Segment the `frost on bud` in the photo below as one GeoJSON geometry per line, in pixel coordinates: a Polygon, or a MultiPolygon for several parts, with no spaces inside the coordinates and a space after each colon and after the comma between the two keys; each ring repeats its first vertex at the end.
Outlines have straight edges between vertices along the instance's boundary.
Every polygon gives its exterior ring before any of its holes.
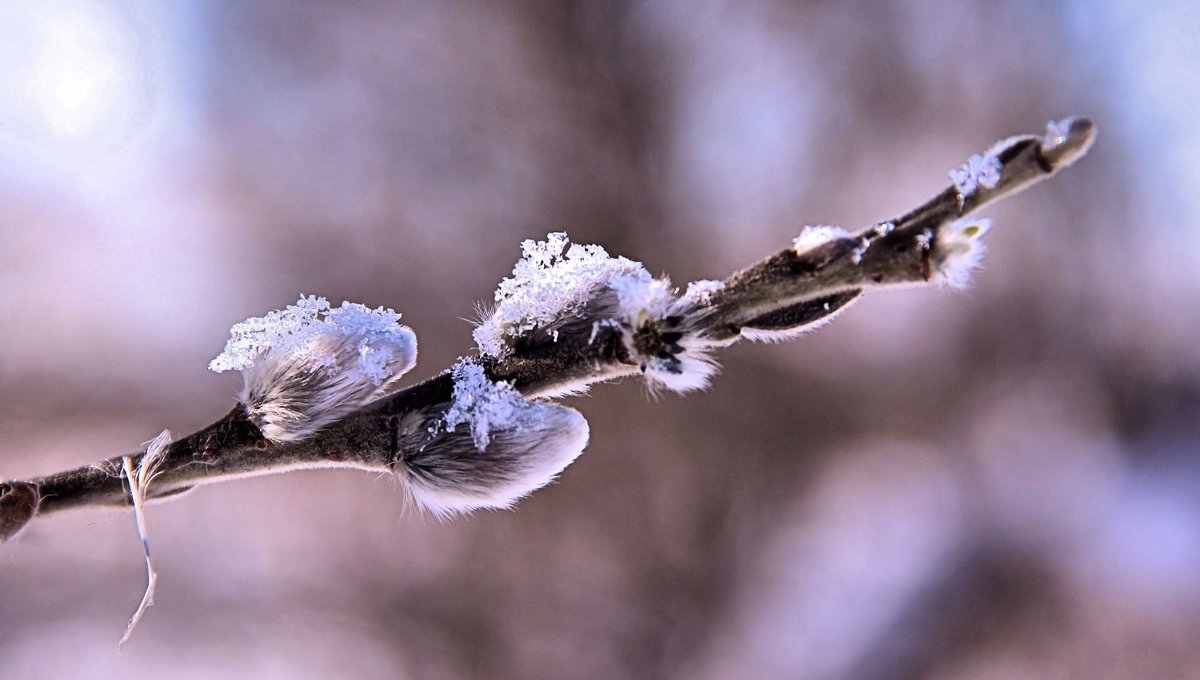
{"type": "Polygon", "coordinates": [[[209,366],[213,371],[241,370],[245,382],[239,398],[250,417],[267,439],[279,442],[301,440],[388,392],[397,379],[416,363],[416,338],[410,329],[398,323],[400,316],[392,310],[345,302],[333,309],[324,297],[301,297],[295,305],[235,324],[225,349],[209,366]]]}
{"type": "Polygon", "coordinates": [[[698,282],[679,297],[668,279],[652,277],[642,264],[623,257],[611,257],[601,246],[570,243],[565,233],[550,233],[545,241],[524,241],[522,259],[515,265],[512,276],[503,280],[495,293],[496,306],[473,332],[482,356],[501,359],[525,347],[562,341],[588,345],[605,329],[619,329],[627,357],[621,361],[637,365],[652,385],[682,392],[703,388],[717,368],[704,352],[705,344],[691,329],[688,315],[703,314],[710,296],[721,287],[720,282],[698,282]]]}
{"type": "Polygon", "coordinates": [[[1044,155],[1053,158],[1057,167],[1064,167],[1073,163],[1087,153],[1096,140],[1097,130],[1095,125],[1091,120],[1080,117],[1069,117],[1059,120],[1053,120],[1048,123],[1046,133],[1042,138],[1041,150],[1044,155]]]}
{"type": "Polygon", "coordinates": [[[455,432],[460,425],[466,425],[478,451],[483,452],[488,448],[492,429],[521,428],[534,424],[540,415],[538,407],[543,405],[526,401],[512,385],[504,382],[494,382],[488,378],[482,366],[469,360],[460,360],[451,368],[451,375],[454,381],[453,399],[442,421],[446,432],[455,432]]]}
{"type": "Polygon", "coordinates": [[[680,300],[697,305],[706,305],[710,303],[713,294],[724,289],[726,284],[722,281],[716,280],[697,280],[689,283],[687,288],[680,300]]]}
{"type": "Polygon", "coordinates": [[[1050,144],[1057,145],[1064,143],[1068,138],[1070,134],[1073,119],[1068,118],[1061,120],[1052,120],[1047,123],[1046,132],[1046,142],[1050,144]]]}
{"type": "Polygon", "coordinates": [[[949,176],[961,196],[966,197],[972,195],[981,187],[988,189],[992,189],[998,186],[1001,180],[1002,165],[998,157],[991,152],[983,155],[977,154],[972,155],[964,165],[949,172],[949,176]]]}
{"type": "Polygon", "coordinates": [[[451,371],[455,382],[452,402],[410,418],[400,434],[406,442],[397,466],[415,503],[442,519],[481,508],[506,509],[519,499],[548,484],[584,451],[589,435],[588,423],[577,410],[553,404],[527,401],[509,384],[490,381],[479,364],[461,360],[451,371]]]}
{"type": "Polygon", "coordinates": [[[852,238],[852,234],[842,227],[834,225],[817,225],[805,227],[797,238],[793,239],[793,247],[797,254],[802,254],[826,243],[843,238],[852,238]]]}
{"type": "Polygon", "coordinates": [[[548,234],[546,241],[527,240],[522,244],[523,258],[514,265],[513,274],[501,282],[495,293],[495,307],[472,334],[483,356],[501,358],[510,352],[513,343],[540,329],[553,327],[568,318],[594,314],[597,298],[616,296],[603,303],[615,305],[614,312],[631,321],[642,315],[661,315],[674,299],[668,281],[652,277],[641,263],[622,257],[612,257],[599,245],[571,244],[565,232],[548,234]]]}
{"type": "Polygon", "coordinates": [[[931,255],[931,261],[938,282],[952,287],[963,288],[969,283],[972,273],[977,269],[986,250],[980,238],[991,228],[992,220],[988,218],[964,218],[939,230],[931,255]]]}

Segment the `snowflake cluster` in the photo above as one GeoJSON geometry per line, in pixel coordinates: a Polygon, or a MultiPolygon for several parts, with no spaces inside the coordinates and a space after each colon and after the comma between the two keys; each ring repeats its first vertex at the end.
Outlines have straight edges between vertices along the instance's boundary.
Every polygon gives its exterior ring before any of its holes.
{"type": "Polygon", "coordinates": [[[475,330],[474,338],[483,356],[500,358],[507,352],[506,339],[524,334],[540,326],[546,325],[584,306],[601,287],[610,289],[617,294],[621,314],[631,320],[643,315],[662,316],[675,299],[668,280],[653,278],[641,263],[622,257],[612,257],[601,246],[572,244],[564,232],[550,233],[545,241],[526,240],[522,245],[523,257],[514,267],[512,276],[504,279],[495,293],[495,309],[475,330]]]}
{"type": "Polygon", "coordinates": [[[724,282],[717,280],[697,280],[689,283],[682,297],[683,300],[697,304],[705,305],[710,302],[713,294],[725,288],[724,282]]]}
{"type": "Polygon", "coordinates": [[[470,429],[476,448],[481,451],[487,448],[493,431],[520,429],[537,425],[548,405],[527,401],[511,384],[504,382],[494,382],[488,378],[483,367],[471,360],[460,360],[450,370],[454,382],[452,403],[441,421],[447,432],[454,432],[457,426],[465,424],[470,429]]]}
{"type": "Polygon", "coordinates": [[[800,235],[793,240],[793,248],[798,253],[803,253],[828,242],[843,238],[853,237],[851,233],[842,227],[834,225],[814,225],[807,226],[801,231],[800,235]]]}
{"type": "Polygon", "coordinates": [[[212,371],[245,370],[263,359],[285,356],[294,361],[302,361],[311,368],[320,368],[335,373],[346,368],[354,372],[351,378],[367,380],[377,386],[393,375],[394,358],[398,352],[415,354],[415,338],[410,329],[399,324],[400,314],[382,307],[372,309],[357,303],[343,302],[339,308],[332,308],[325,297],[303,296],[294,305],[237,323],[230,330],[231,335],[223,352],[210,362],[209,367],[212,371]],[[352,343],[355,360],[352,366],[340,366],[337,354],[328,350],[332,340],[352,343]]]}
{"type": "Polygon", "coordinates": [[[1069,136],[1071,128],[1072,119],[1069,118],[1061,120],[1052,120],[1047,123],[1047,136],[1052,139],[1054,144],[1062,144],[1069,136]]]}
{"type": "Polygon", "coordinates": [[[651,384],[680,392],[703,388],[717,368],[707,354],[707,344],[688,328],[689,316],[706,313],[713,294],[725,287],[721,281],[694,281],[680,295],[667,278],[653,278],[641,263],[622,257],[612,257],[601,246],[572,244],[565,233],[550,233],[545,241],[526,240],[522,246],[523,258],[515,265],[512,276],[503,280],[495,293],[495,310],[473,331],[481,356],[502,359],[511,351],[512,340],[542,328],[553,341],[558,342],[557,324],[568,319],[591,321],[591,343],[603,329],[615,330],[622,333],[624,345],[651,384]]]}
{"type": "Polygon", "coordinates": [[[1001,180],[1002,163],[995,155],[989,153],[984,155],[974,154],[960,167],[949,171],[949,176],[961,196],[965,197],[974,194],[981,187],[992,189],[998,186],[1001,180]]]}

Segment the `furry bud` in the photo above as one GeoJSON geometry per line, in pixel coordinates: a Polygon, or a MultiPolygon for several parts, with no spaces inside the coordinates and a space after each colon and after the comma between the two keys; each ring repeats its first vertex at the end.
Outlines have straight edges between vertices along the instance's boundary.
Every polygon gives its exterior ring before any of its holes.
{"type": "Polygon", "coordinates": [[[416,363],[416,338],[410,329],[397,323],[400,316],[393,311],[344,302],[340,308],[331,308],[324,298],[302,297],[296,305],[236,324],[224,352],[209,365],[215,371],[238,369],[243,373],[244,385],[239,397],[247,413],[267,439],[278,442],[299,441],[388,392],[398,378],[416,363]]]}

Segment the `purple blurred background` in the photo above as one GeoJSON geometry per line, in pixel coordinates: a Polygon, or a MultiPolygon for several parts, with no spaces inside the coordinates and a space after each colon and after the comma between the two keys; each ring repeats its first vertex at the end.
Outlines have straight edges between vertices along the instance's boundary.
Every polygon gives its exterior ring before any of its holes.
{"type": "Polygon", "coordinates": [[[395,481],[352,472],[315,471],[218,485],[153,508],[148,520],[161,578],[156,603],[120,656],[115,646],[146,577],[131,512],[95,510],[41,519],[0,552],[0,658],[9,677],[820,678],[1200,677],[1200,126],[1200,6],[1190,0],[1071,2],[589,2],[295,3],[8,0],[0,19],[0,478],[29,478],[132,450],[165,427],[186,434],[229,409],[239,378],[206,371],[234,322],[293,302],[301,292],[396,308],[419,335],[421,356],[413,380],[434,376],[471,347],[469,322],[519,255],[519,241],[561,229],[685,281],[721,277],[785,245],[806,224],[866,225],[904,212],[947,184],[946,171],[1003,135],[1039,131],[1049,118],[1085,113],[1102,129],[1091,156],[1058,178],[995,208],[989,256],[969,293],[917,288],[870,295],[831,325],[793,344],[731,348],[709,393],[653,400],[632,380],[569,401],[590,419],[593,443],[557,483],[507,511],[441,524],[406,512],[395,481]]]}

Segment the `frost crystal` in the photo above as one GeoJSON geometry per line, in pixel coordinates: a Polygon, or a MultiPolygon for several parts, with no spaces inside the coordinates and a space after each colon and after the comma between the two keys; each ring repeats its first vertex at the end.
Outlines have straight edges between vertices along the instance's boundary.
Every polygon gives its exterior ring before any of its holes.
{"type": "Polygon", "coordinates": [[[365,379],[377,386],[390,377],[394,367],[389,365],[396,352],[415,353],[415,338],[410,329],[398,323],[401,314],[382,307],[371,309],[363,305],[344,301],[340,308],[331,308],[325,297],[302,296],[295,305],[235,324],[231,329],[231,336],[223,352],[210,362],[209,369],[217,372],[248,369],[263,357],[284,355],[306,359],[314,365],[336,372],[346,367],[355,372],[353,379],[365,379]],[[356,359],[355,366],[343,367],[322,341],[332,337],[353,342],[356,359]]]}
{"type": "Polygon", "coordinates": [[[861,264],[866,253],[873,243],[873,239],[868,237],[861,237],[858,241],[858,243],[851,253],[851,259],[854,264],[861,264]]]}
{"type": "Polygon", "coordinates": [[[819,225],[815,226],[806,226],[799,235],[793,241],[794,250],[798,253],[802,253],[827,242],[851,236],[850,232],[840,226],[830,225],[819,225]]]}
{"type": "Polygon", "coordinates": [[[1071,119],[1064,119],[1060,121],[1051,120],[1047,123],[1047,136],[1053,139],[1054,144],[1061,144],[1066,140],[1069,135],[1071,124],[1071,119]]]}
{"type": "Polygon", "coordinates": [[[925,229],[915,237],[915,239],[921,249],[926,251],[931,249],[933,240],[933,232],[929,229],[925,229]]]}
{"type": "Polygon", "coordinates": [[[959,168],[951,170],[948,174],[961,196],[965,197],[974,194],[981,186],[988,189],[993,189],[1000,183],[1002,167],[999,159],[991,153],[985,155],[975,154],[970,157],[966,163],[959,168]]]}
{"type": "Polygon", "coordinates": [[[711,300],[712,294],[725,288],[724,282],[717,280],[697,280],[689,283],[682,299],[697,304],[708,304],[711,300]]]}
{"type": "Polygon", "coordinates": [[[534,404],[539,416],[518,429],[493,429],[487,449],[479,449],[470,432],[442,432],[411,447],[396,470],[405,478],[410,495],[417,505],[443,519],[482,508],[502,509],[511,507],[518,499],[548,484],[582,453],[588,441],[589,430],[587,422],[577,410],[552,404],[534,404]]]}
{"type": "MultiPolygon", "coordinates": [[[[695,281],[681,297],[666,278],[653,278],[640,263],[621,257],[612,257],[600,246],[571,244],[565,233],[550,233],[545,241],[524,241],[523,256],[513,269],[513,276],[502,280],[495,297],[497,304],[492,314],[475,329],[474,336],[482,356],[503,359],[512,347],[512,340],[540,331],[548,339],[566,322],[575,321],[580,329],[590,328],[589,344],[595,341],[602,331],[618,330],[625,348],[651,384],[680,392],[703,388],[717,368],[704,351],[709,346],[689,328],[690,315],[705,315],[704,301],[724,284],[716,281],[695,281]]],[[[445,421],[452,426],[469,418],[464,409],[474,401],[473,390],[466,390],[445,421]]],[[[481,423],[472,423],[480,449],[487,443],[487,410],[481,423]]],[[[471,385],[466,374],[456,376],[456,380],[471,385]]],[[[479,389],[488,394],[486,385],[480,384],[479,389]]],[[[501,406],[510,402],[499,400],[501,406]]]]}
{"type": "Polygon", "coordinates": [[[571,244],[565,232],[550,233],[545,241],[526,240],[522,246],[523,258],[515,264],[512,275],[501,282],[495,294],[496,305],[490,316],[475,329],[473,336],[482,354],[491,357],[503,357],[507,350],[506,338],[516,337],[549,324],[581,309],[603,288],[611,289],[617,296],[620,314],[631,323],[644,316],[658,317],[663,315],[674,300],[669,281],[652,277],[642,264],[623,257],[611,257],[601,246],[571,244]]]}
{"type": "Polygon", "coordinates": [[[494,431],[519,430],[530,427],[536,427],[552,405],[528,402],[513,386],[505,382],[493,382],[487,376],[482,366],[469,360],[459,360],[450,371],[454,381],[453,400],[442,421],[447,432],[454,432],[458,425],[467,423],[478,451],[485,451],[494,431]]]}
{"type": "Polygon", "coordinates": [[[390,309],[373,309],[346,301],[338,308],[332,308],[324,297],[302,296],[295,305],[235,324],[225,350],[208,365],[214,371],[241,370],[245,382],[240,398],[253,422],[273,441],[298,441],[384,393],[390,384],[415,364],[416,340],[411,330],[397,323],[400,315],[390,309]]]}

